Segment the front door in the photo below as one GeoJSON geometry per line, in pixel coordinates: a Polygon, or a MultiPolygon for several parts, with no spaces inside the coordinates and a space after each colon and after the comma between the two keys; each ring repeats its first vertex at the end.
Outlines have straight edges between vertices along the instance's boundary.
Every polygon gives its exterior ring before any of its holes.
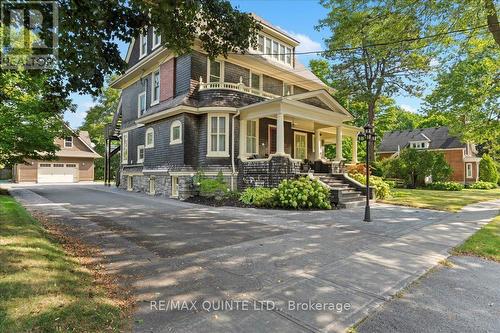
{"type": "Polygon", "coordinates": [[[276,152],[276,126],[272,125],[268,125],[268,151],[269,155],[277,153],[276,152]]]}

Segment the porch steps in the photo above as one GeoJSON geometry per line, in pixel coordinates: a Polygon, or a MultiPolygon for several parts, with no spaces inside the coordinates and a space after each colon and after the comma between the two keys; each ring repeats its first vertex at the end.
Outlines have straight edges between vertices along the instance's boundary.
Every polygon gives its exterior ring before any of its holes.
{"type": "Polygon", "coordinates": [[[362,206],[365,204],[365,197],[362,192],[350,184],[344,179],[343,175],[327,174],[316,174],[317,178],[326,185],[330,187],[331,193],[332,203],[338,208],[349,208],[353,207],[362,206]],[[338,203],[335,198],[339,198],[338,203]],[[340,192],[340,194],[336,193],[333,192],[340,192]]]}

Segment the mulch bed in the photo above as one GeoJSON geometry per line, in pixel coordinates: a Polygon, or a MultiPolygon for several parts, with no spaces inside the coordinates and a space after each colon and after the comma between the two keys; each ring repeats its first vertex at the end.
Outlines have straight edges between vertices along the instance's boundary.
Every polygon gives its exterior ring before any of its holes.
{"type": "Polygon", "coordinates": [[[186,202],[198,204],[215,207],[228,206],[236,207],[251,208],[257,208],[251,205],[247,205],[243,203],[236,198],[232,197],[227,198],[223,198],[217,201],[214,197],[194,196],[184,200],[186,202]]]}

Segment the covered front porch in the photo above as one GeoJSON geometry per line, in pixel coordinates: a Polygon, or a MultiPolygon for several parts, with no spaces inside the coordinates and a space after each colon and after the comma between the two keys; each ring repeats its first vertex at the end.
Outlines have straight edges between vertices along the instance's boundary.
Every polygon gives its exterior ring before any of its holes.
{"type": "Polygon", "coordinates": [[[325,145],[335,144],[335,156],[328,156],[335,161],[342,161],[354,164],[358,163],[357,154],[357,136],[361,129],[356,127],[344,124],[344,122],[352,120],[352,116],[326,92],[322,90],[278,98],[242,108],[240,112],[239,137],[239,159],[244,163],[248,161],[259,159],[266,159],[273,155],[282,156],[287,156],[298,162],[309,162],[315,165],[319,162],[326,163],[331,163],[325,153],[325,145]],[[343,156],[343,142],[346,138],[352,142],[351,156],[343,156]]]}

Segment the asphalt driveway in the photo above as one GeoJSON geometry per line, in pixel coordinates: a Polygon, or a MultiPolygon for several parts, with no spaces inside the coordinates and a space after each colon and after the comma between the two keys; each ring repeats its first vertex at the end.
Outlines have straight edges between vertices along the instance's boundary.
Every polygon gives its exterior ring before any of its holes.
{"type": "Polygon", "coordinates": [[[448,250],[465,239],[499,213],[500,201],[470,206],[456,214],[377,204],[372,209],[373,223],[362,223],[363,208],[334,211],[295,212],[274,210],[243,209],[229,207],[213,208],[97,186],[41,186],[14,188],[11,193],[29,209],[43,213],[68,227],[71,233],[103,249],[108,271],[125,275],[135,289],[137,297],[134,332],[273,332],[280,331],[293,332],[342,331],[364,318],[448,255],[448,250]],[[168,307],[171,301],[192,302],[197,306],[189,309],[173,309],[168,307]],[[235,301],[253,302],[247,308],[238,307],[235,301]],[[232,308],[214,308],[221,302],[229,302],[232,308]]]}

